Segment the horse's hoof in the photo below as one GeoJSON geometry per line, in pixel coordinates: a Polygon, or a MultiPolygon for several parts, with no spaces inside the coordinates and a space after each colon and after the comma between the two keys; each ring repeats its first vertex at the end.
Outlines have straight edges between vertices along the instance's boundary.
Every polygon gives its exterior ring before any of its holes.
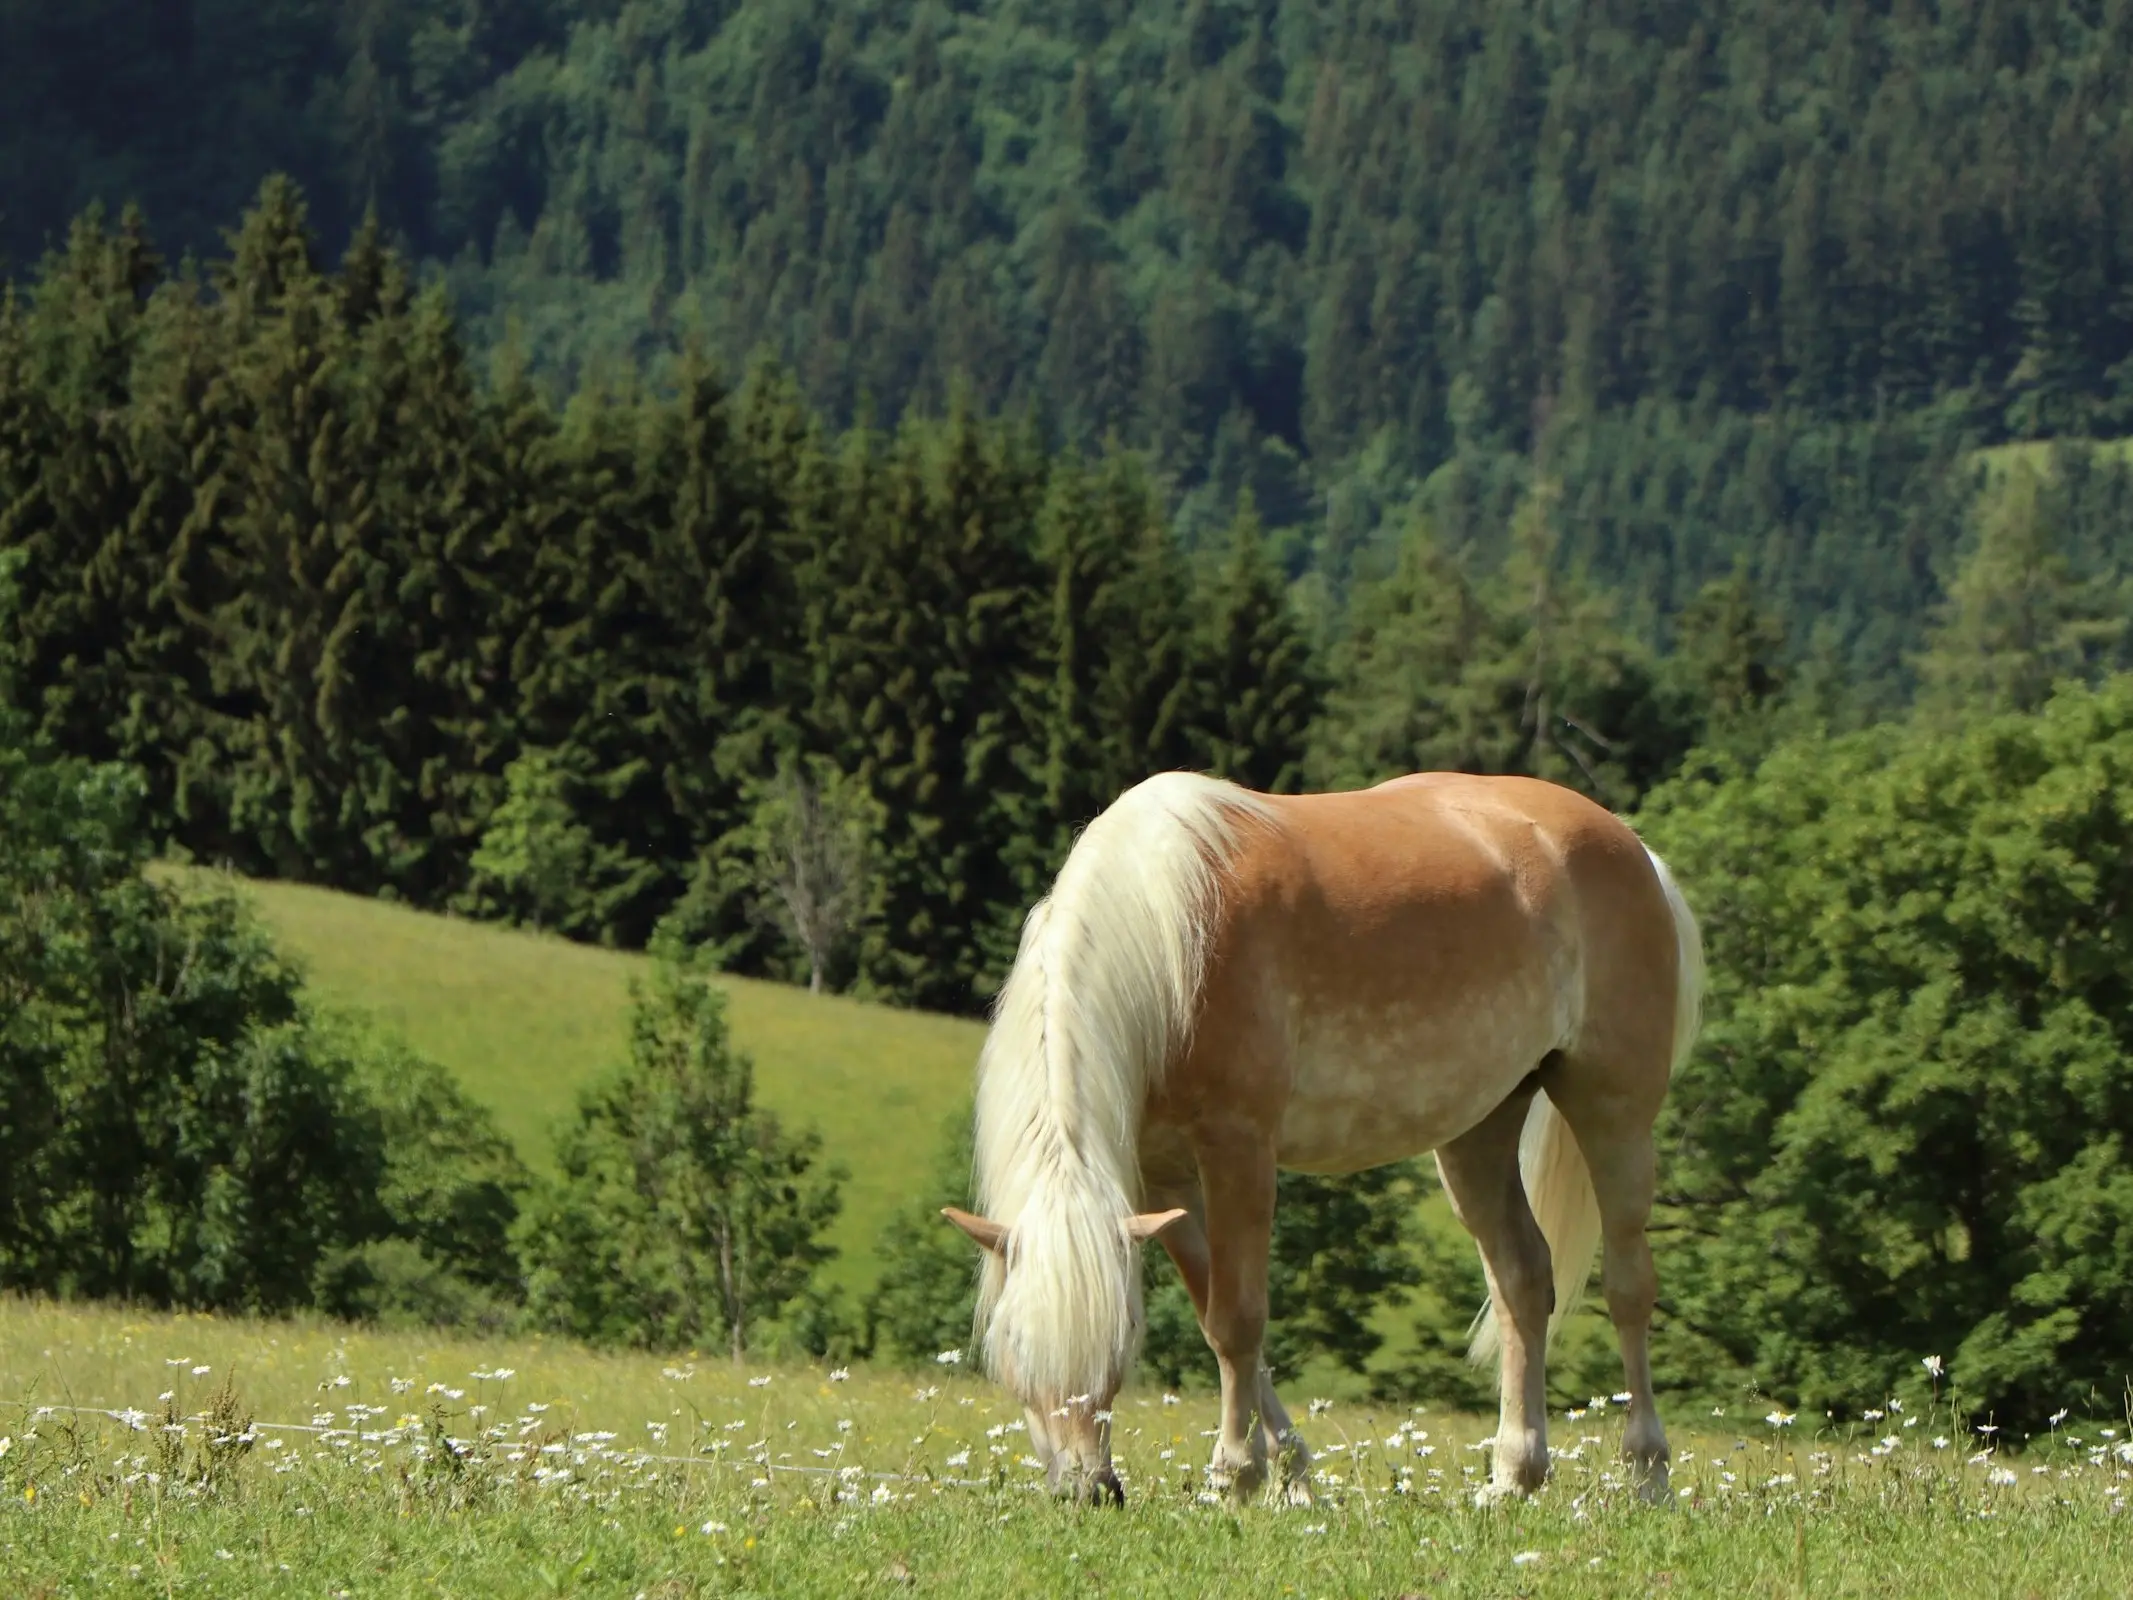
{"type": "Polygon", "coordinates": [[[1284,1477],[1278,1486],[1278,1495],[1281,1503],[1293,1508],[1308,1509],[1316,1503],[1307,1475],[1290,1475],[1284,1477]]]}
{"type": "Polygon", "coordinates": [[[1525,1500],[1530,1497],[1531,1491],[1515,1483],[1502,1483],[1493,1481],[1476,1490],[1473,1503],[1479,1509],[1486,1509],[1525,1500]]]}
{"type": "Polygon", "coordinates": [[[1633,1483],[1639,1499],[1649,1506],[1671,1507],[1674,1502],[1667,1465],[1660,1463],[1655,1468],[1643,1469],[1632,1466],[1633,1483]]]}

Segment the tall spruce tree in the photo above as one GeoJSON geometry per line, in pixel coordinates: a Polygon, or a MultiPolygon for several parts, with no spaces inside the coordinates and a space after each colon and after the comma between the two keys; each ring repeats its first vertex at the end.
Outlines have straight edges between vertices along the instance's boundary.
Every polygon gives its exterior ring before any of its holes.
{"type": "Polygon", "coordinates": [[[1187,573],[1137,458],[1113,448],[1093,468],[1070,456],[1054,464],[1039,521],[1039,549],[1052,586],[1043,666],[1048,670],[1033,711],[1036,723],[1024,754],[1027,819],[1019,828],[1027,900],[1042,893],[1076,831],[1131,785],[1156,772],[1193,765],[1199,757],[1191,735],[1192,665],[1187,573]]]}
{"type": "Polygon", "coordinates": [[[1493,622],[1463,564],[1440,545],[1425,522],[1416,521],[1405,536],[1394,572],[1356,594],[1346,633],[1335,646],[1325,714],[1313,727],[1311,769],[1315,784],[1329,788],[1363,787],[1407,771],[1486,770],[1487,713],[1468,678],[1473,662],[1492,647],[1493,622]]]}
{"type": "Polygon", "coordinates": [[[2045,478],[2026,459],[2016,463],[1983,492],[1976,509],[1976,542],[1954,574],[1917,667],[1920,680],[1919,706],[1925,716],[1947,722],[1994,711],[2034,710],[2044,702],[2057,680],[2086,678],[2126,630],[2121,600],[2107,585],[2075,575],[2045,504],[2045,478]]]}
{"type": "Polygon", "coordinates": [[[909,423],[885,446],[863,435],[852,440],[834,474],[835,515],[820,520],[809,573],[808,656],[814,670],[811,733],[842,770],[860,777],[883,807],[881,920],[859,952],[861,980],[879,991],[940,1009],[969,1010],[980,1004],[1010,962],[1023,900],[1012,860],[1016,750],[1026,741],[1031,681],[1039,662],[1041,575],[1032,528],[1042,487],[1042,461],[1006,428],[985,426],[960,408],[941,424],[909,423]]]}
{"type": "Polygon", "coordinates": [[[1309,730],[1322,702],[1324,686],[1309,642],[1291,604],[1283,576],[1268,554],[1256,510],[1247,494],[1231,523],[1224,560],[1195,599],[1203,612],[1196,642],[1194,734],[1201,760],[1208,769],[1254,789],[1289,793],[1302,786],[1309,730]]]}

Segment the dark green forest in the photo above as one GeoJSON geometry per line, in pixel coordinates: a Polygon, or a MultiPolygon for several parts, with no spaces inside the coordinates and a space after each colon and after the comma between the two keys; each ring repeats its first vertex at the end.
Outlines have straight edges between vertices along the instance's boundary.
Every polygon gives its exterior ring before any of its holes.
{"type": "Polygon", "coordinates": [[[1446,547],[1493,569],[1537,459],[1561,482],[1560,559],[1604,576],[1641,634],[1658,642],[1706,582],[1742,573],[1791,639],[1874,714],[1903,705],[1929,610],[1964,539],[1973,450],[2010,441],[2118,436],[2133,423],[2133,9],[2122,0],[1927,3],[1628,0],[1574,7],[1467,0],[1081,0],[1055,5],[788,0],[167,0],[0,3],[0,254],[26,275],[89,203],[138,201],[168,256],[209,258],[268,172],[295,176],[329,256],[342,252],[367,216],[450,297],[472,349],[563,394],[643,376],[671,391],[692,351],[729,374],[773,354],[826,427],[893,426],[909,410],[1026,417],[1050,445],[1140,448],[1164,511],[1192,549],[1217,546],[1247,489],[1313,625],[1332,626],[1358,574],[1382,574],[1416,508],[1446,547]]]}

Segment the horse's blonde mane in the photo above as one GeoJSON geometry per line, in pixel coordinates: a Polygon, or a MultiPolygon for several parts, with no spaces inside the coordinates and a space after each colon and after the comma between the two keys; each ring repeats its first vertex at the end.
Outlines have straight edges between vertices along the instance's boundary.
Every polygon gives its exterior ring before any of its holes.
{"type": "Polygon", "coordinates": [[[1221,780],[1180,772],[1152,777],[1126,793],[1082,832],[1046,899],[1031,911],[980,1058],[975,1131],[976,1190],[981,1212],[1009,1228],[1009,1262],[986,1253],[977,1317],[989,1367],[1023,1393],[1051,1404],[1115,1390],[1134,1354],[1139,1322],[1139,1261],[1123,1225],[1140,1204],[1137,1138],[1145,1097],[1191,1028],[1208,930],[1218,909],[1221,873],[1236,849],[1241,825],[1273,815],[1261,798],[1221,780]]]}

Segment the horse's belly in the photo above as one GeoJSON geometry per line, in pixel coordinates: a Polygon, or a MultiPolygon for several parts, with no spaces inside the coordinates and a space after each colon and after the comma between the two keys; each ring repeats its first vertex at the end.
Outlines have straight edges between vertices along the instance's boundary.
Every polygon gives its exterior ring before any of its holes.
{"type": "Polygon", "coordinates": [[[1562,1041],[1565,1021],[1551,1005],[1515,1003],[1524,997],[1504,996],[1500,1005],[1465,1008],[1457,1015],[1387,1012],[1300,1019],[1292,1046],[1291,1090],[1283,1118],[1278,1159],[1288,1169],[1330,1173],[1355,1171],[1432,1150],[1475,1127],[1562,1041]]]}

